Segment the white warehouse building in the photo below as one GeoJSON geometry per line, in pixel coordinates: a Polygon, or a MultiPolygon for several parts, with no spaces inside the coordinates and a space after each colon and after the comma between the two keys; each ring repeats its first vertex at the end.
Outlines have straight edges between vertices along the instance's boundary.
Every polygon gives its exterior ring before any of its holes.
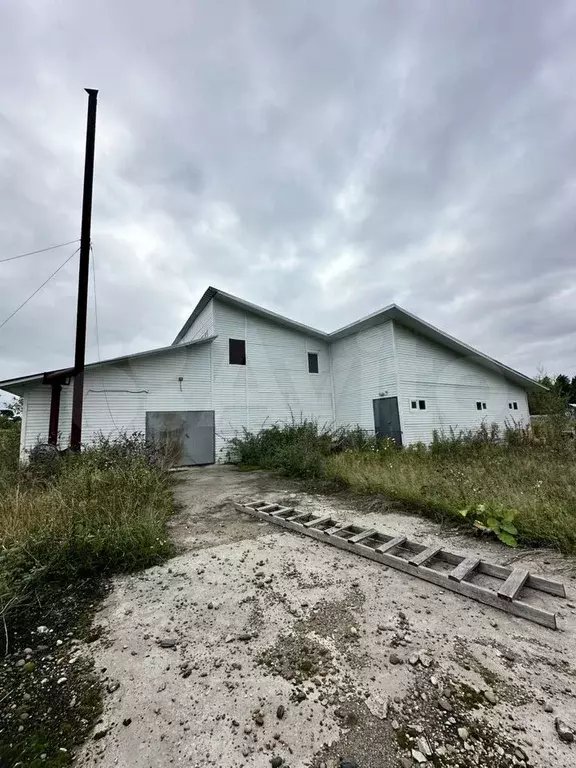
{"type": "MultiPolygon", "coordinates": [[[[305,417],[332,426],[359,426],[371,434],[391,437],[400,445],[431,441],[433,433],[474,429],[483,424],[528,424],[529,418],[527,392],[541,387],[536,382],[437,329],[394,304],[332,333],[323,333],[210,286],[170,346],[87,365],[84,378],[83,442],[88,443],[97,435],[142,432],[151,438],[169,437],[178,443],[180,465],[208,464],[226,458],[228,441],[245,427],[252,431],[277,423],[305,417]]],[[[36,374],[0,382],[0,388],[23,398],[21,451],[23,456],[39,442],[68,447],[70,437],[73,369],[36,374]]]]}

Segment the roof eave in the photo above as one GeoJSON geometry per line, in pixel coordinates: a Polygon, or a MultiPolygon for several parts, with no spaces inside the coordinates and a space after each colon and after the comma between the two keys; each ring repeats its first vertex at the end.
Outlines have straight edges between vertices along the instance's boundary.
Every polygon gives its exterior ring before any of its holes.
{"type": "MultiPolygon", "coordinates": [[[[37,382],[43,382],[50,383],[50,379],[61,374],[69,377],[74,375],[74,369],[54,369],[56,370],[48,371],[14,379],[6,380],[0,383],[0,388],[14,394],[9,387],[20,387],[37,382]]],[[[85,368],[88,371],[104,366],[140,358],[156,354],[161,354],[167,352],[174,352],[176,348],[172,345],[117,357],[93,363],[87,364],[85,368]]],[[[218,337],[213,335],[201,339],[197,339],[178,345],[181,348],[186,348],[211,342],[218,337]]]]}

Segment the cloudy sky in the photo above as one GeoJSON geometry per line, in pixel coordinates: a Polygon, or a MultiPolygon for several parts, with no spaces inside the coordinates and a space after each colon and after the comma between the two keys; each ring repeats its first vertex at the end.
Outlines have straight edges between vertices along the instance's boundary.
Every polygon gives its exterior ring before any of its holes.
{"type": "MultiPolygon", "coordinates": [[[[0,259],[79,237],[87,87],[99,88],[93,231],[101,352],[106,357],[169,344],[209,283],[323,330],[334,330],[393,301],[481,350],[533,376],[540,365],[550,372],[576,373],[576,7],[573,2],[517,0],[283,0],[4,0],[0,8],[0,259]]],[[[72,364],[77,257],[0,331],[0,379],[72,364]]],[[[26,298],[75,248],[69,247],[0,265],[0,322],[26,298]]],[[[92,298],[87,358],[98,358],[92,298]]]]}

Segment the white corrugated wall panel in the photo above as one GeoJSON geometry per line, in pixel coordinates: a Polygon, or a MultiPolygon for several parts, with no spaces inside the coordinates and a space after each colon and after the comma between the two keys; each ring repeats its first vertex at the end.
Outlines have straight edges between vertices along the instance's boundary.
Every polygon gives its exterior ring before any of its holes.
{"type": "MultiPolygon", "coordinates": [[[[171,351],[125,361],[87,370],[85,375],[82,441],[88,444],[100,433],[110,437],[122,433],[145,432],[146,411],[212,410],[211,379],[211,342],[193,347],[176,347],[171,351]]],[[[27,388],[24,447],[27,451],[39,441],[47,442],[51,392],[51,386],[34,385],[27,388]]],[[[59,444],[62,449],[69,445],[71,423],[72,385],[62,387],[59,425],[60,437],[59,444]]]]}
{"type": "Polygon", "coordinates": [[[213,301],[210,301],[197,317],[188,331],[181,341],[178,343],[183,343],[213,335],[214,333],[214,320],[213,301]]]}
{"type": "Polygon", "coordinates": [[[335,403],[336,423],[340,426],[353,426],[358,425],[373,435],[375,429],[373,407],[373,400],[381,396],[396,396],[396,373],[391,322],[387,322],[331,343],[331,348],[335,403]]]}
{"type": "Polygon", "coordinates": [[[51,388],[40,383],[34,383],[22,388],[23,407],[21,445],[21,457],[39,442],[46,442],[48,437],[49,415],[50,410],[51,388]]]}
{"type": "Polygon", "coordinates": [[[322,424],[331,424],[333,420],[332,394],[328,345],[319,340],[283,327],[215,300],[214,304],[215,332],[219,337],[213,342],[213,380],[217,441],[217,456],[225,457],[227,441],[245,426],[254,431],[273,423],[310,418],[322,424]],[[229,365],[229,338],[246,340],[246,366],[229,365]],[[318,352],[319,374],[309,374],[307,352],[318,352]]]}
{"type": "Polygon", "coordinates": [[[451,428],[457,432],[476,429],[484,422],[488,425],[496,422],[502,429],[508,424],[529,422],[527,395],[524,390],[506,379],[468,359],[457,354],[395,323],[395,339],[398,362],[400,389],[399,401],[403,431],[403,441],[405,445],[421,441],[428,444],[432,439],[434,429],[448,434],[451,428]],[[426,410],[411,410],[409,402],[414,399],[426,399],[426,410]],[[486,410],[477,410],[476,401],[486,402],[486,410]],[[510,409],[509,403],[517,402],[518,410],[510,409]]]}

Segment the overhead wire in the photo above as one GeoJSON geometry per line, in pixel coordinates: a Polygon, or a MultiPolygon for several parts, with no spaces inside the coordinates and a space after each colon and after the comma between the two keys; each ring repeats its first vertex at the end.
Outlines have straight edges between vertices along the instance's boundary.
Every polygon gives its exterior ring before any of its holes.
{"type": "Polygon", "coordinates": [[[79,242],[76,238],[75,240],[60,244],[51,246],[41,249],[35,251],[29,252],[6,258],[0,259],[0,263],[4,263],[23,258],[29,256],[53,250],[59,248],[67,246],[79,242]]]}
{"type": "Polygon", "coordinates": [[[3,321],[0,325],[0,330],[33,298],[58,274],[79,251],[81,248],[77,248],[42,284],[3,321]]]}

